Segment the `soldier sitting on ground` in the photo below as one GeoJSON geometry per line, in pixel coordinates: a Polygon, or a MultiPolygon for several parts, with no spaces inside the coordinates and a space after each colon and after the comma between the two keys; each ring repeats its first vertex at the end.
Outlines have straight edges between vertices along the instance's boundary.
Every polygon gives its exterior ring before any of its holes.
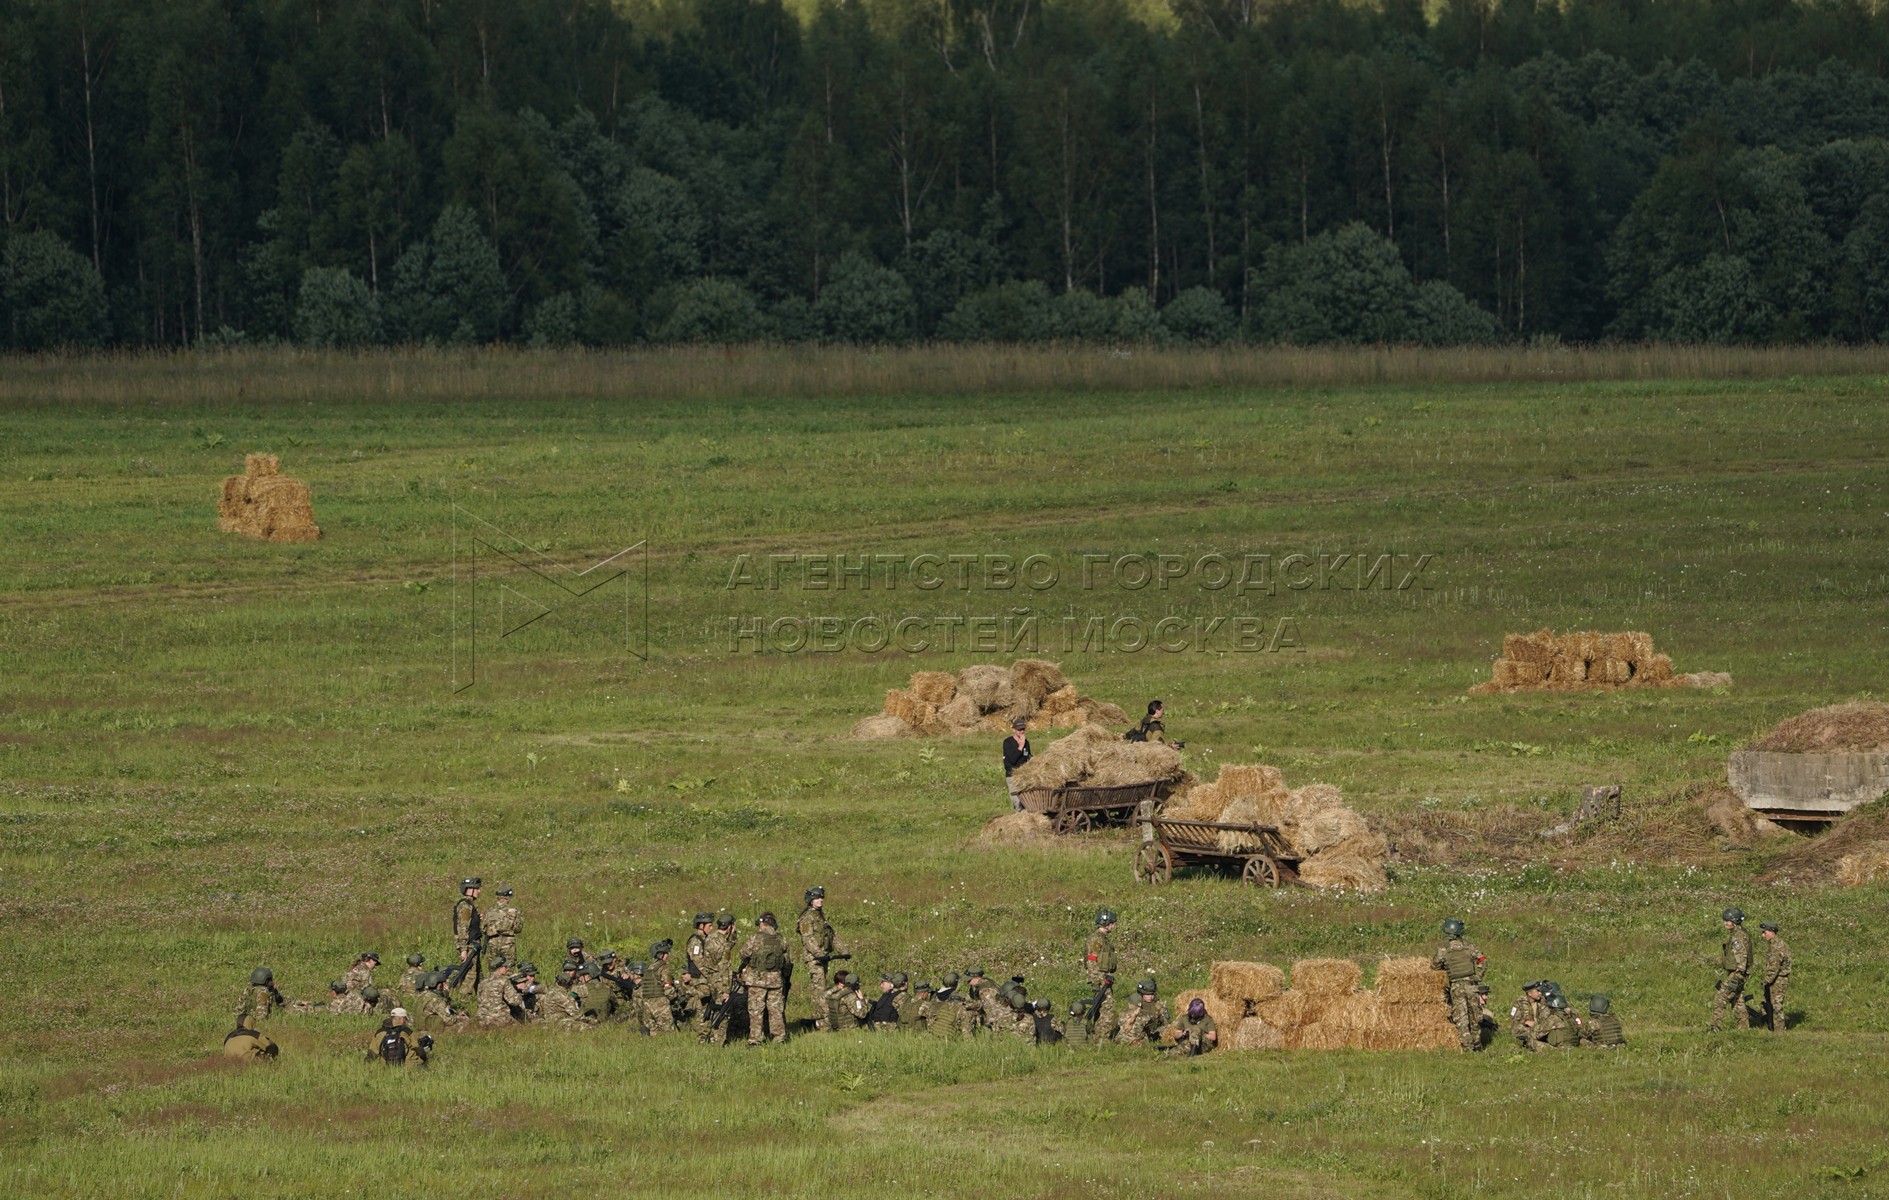
{"type": "Polygon", "coordinates": [[[1582,1024],[1569,1007],[1564,997],[1557,991],[1547,996],[1548,1011],[1542,1025],[1543,1041],[1549,1049],[1562,1049],[1578,1047],[1581,1040],[1582,1024]]]}
{"type": "Polygon", "coordinates": [[[1523,994],[1511,1008],[1510,1032],[1522,1050],[1534,1051],[1546,1049],[1541,1039],[1544,1032],[1541,1027],[1547,1012],[1541,981],[1531,981],[1523,985],[1523,994]]]}
{"type": "Polygon", "coordinates": [[[422,989],[421,980],[429,973],[424,969],[425,955],[417,952],[409,954],[406,958],[407,970],[401,975],[400,988],[404,994],[417,995],[422,989]]]}
{"type": "Polygon", "coordinates": [[[236,1028],[255,1030],[279,1007],[287,1007],[290,1003],[274,986],[272,971],[266,967],[258,967],[251,972],[250,983],[236,1011],[236,1028]]]}
{"type": "Polygon", "coordinates": [[[365,1058],[369,1062],[379,1062],[390,1066],[409,1067],[424,1067],[428,1065],[434,1041],[430,1034],[417,1035],[409,1023],[407,1010],[396,1006],[370,1040],[365,1058]]]}
{"type": "Polygon", "coordinates": [[[1584,1048],[1597,1048],[1610,1049],[1624,1046],[1625,1042],[1623,1030],[1618,1016],[1611,1012],[1609,997],[1603,994],[1595,994],[1590,999],[1590,1018],[1581,1026],[1581,1043],[1584,1048]]]}
{"type": "Polygon", "coordinates": [[[1196,997],[1189,1004],[1185,1014],[1173,1032],[1173,1040],[1167,1052],[1180,1056],[1195,1056],[1208,1053],[1218,1047],[1217,1025],[1209,1013],[1203,999],[1196,997]]]}
{"type": "Polygon", "coordinates": [[[1160,1031],[1169,1024],[1166,1006],[1156,998],[1157,987],[1154,978],[1145,978],[1136,985],[1137,1003],[1123,1015],[1116,1040],[1124,1044],[1135,1045],[1159,1044],[1160,1031]]]}
{"type": "Polygon", "coordinates": [[[512,965],[501,960],[478,988],[476,1000],[478,1021],[482,1026],[491,1027],[507,1026],[526,1020],[525,1001],[514,983],[512,965]]]}
{"type": "Polygon", "coordinates": [[[451,973],[445,970],[436,970],[421,977],[417,1006],[419,1019],[434,1027],[460,1024],[470,1019],[468,1014],[454,1009],[446,986],[451,973]]]}
{"type": "Polygon", "coordinates": [[[1048,999],[1037,999],[1029,1003],[1031,1031],[1034,1042],[1039,1045],[1051,1045],[1064,1041],[1065,1032],[1055,1020],[1053,1007],[1048,999]]]}
{"type": "Polygon", "coordinates": [[[380,964],[380,955],[373,951],[365,951],[356,957],[347,970],[343,978],[349,992],[360,992],[373,984],[372,973],[380,964]]]}

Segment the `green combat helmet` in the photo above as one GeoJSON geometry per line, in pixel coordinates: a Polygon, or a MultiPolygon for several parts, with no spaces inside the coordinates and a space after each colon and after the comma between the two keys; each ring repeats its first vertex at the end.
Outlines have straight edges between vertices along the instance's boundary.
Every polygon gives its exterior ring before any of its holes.
{"type": "Polygon", "coordinates": [[[1549,995],[1547,1003],[1550,1008],[1556,1010],[1565,1010],[1567,1006],[1565,999],[1558,993],[1549,995]]]}
{"type": "Polygon", "coordinates": [[[1073,1019],[1081,1019],[1086,1018],[1086,1008],[1083,1002],[1079,999],[1071,1002],[1068,1012],[1069,1017],[1073,1019]]]}
{"type": "Polygon", "coordinates": [[[406,958],[408,966],[416,968],[423,965],[426,961],[424,955],[418,952],[409,954],[406,958]]]}
{"type": "Polygon", "coordinates": [[[582,965],[579,959],[567,957],[560,965],[560,970],[567,972],[576,970],[582,965]]]}
{"type": "Polygon", "coordinates": [[[1136,990],[1137,994],[1153,997],[1157,992],[1157,984],[1153,978],[1145,978],[1136,984],[1136,990]]]}
{"type": "Polygon", "coordinates": [[[252,971],[250,978],[251,986],[269,986],[273,980],[273,975],[271,969],[264,967],[258,967],[252,971]]]}
{"type": "Polygon", "coordinates": [[[1776,933],[1780,932],[1778,923],[1772,921],[1760,922],[1760,927],[1761,931],[1766,932],[1776,933]]]}
{"type": "Polygon", "coordinates": [[[1444,936],[1452,939],[1461,937],[1465,931],[1465,924],[1459,919],[1453,917],[1445,920],[1442,924],[1442,931],[1444,936]]]}
{"type": "Polygon", "coordinates": [[[1723,909],[1722,920],[1736,924],[1743,924],[1746,915],[1736,905],[1723,909]]]}
{"type": "Polygon", "coordinates": [[[924,995],[932,994],[934,989],[930,983],[922,981],[914,986],[913,991],[915,995],[926,994],[924,995]]]}
{"type": "Polygon", "coordinates": [[[330,991],[338,994],[345,993],[348,989],[345,981],[339,980],[331,980],[328,986],[330,991]]]}
{"type": "Polygon", "coordinates": [[[1095,916],[1095,924],[1097,928],[1117,924],[1117,915],[1112,909],[1103,908],[1098,910],[1095,916]]]}
{"type": "Polygon", "coordinates": [[[361,993],[361,997],[369,1006],[373,1006],[377,1004],[381,994],[377,988],[370,986],[363,989],[361,993]]]}
{"type": "Polygon", "coordinates": [[[736,922],[735,916],[730,913],[724,912],[718,914],[715,918],[715,924],[718,929],[728,929],[733,927],[736,922]]]}
{"type": "Polygon", "coordinates": [[[810,905],[812,900],[816,898],[824,898],[826,893],[824,887],[820,885],[816,885],[806,889],[803,895],[803,905],[810,905]]]}
{"type": "Polygon", "coordinates": [[[714,914],[707,912],[699,911],[694,915],[693,924],[697,927],[714,924],[714,914]]]}
{"type": "Polygon", "coordinates": [[[1594,994],[1590,1000],[1590,1013],[1595,1016],[1604,1015],[1609,1012],[1610,1004],[1609,998],[1603,994],[1594,994]]]}
{"type": "Polygon", "coordinates": [[[659,958],[663,955],[673,953],[674,943],[672,939],[664,938],[652,944],[649,951],[651,959],[659,958]]]}
{"type": "Polygon", "coordinates": [[[906,972],[900,971],[895,971],[889,976],[890,981],[897,987],[905,987],[909,982],[909,976],[906,972]]]}
{"type": "Polygon", "coordinates": [[[956,987],[961,981],[958,973],[954,971],[947,971],[941,976],[940,985],[942,989],[951,989],[956,987]]]}

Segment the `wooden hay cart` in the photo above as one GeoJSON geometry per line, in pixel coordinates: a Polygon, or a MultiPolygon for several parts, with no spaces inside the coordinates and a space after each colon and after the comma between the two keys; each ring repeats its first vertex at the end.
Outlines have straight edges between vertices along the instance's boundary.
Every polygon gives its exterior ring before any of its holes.
{"type": "Polygon", "coordinates": [[[1236,873],[1245,885],[1275,888],[1296,878],[1301,858],[1293,853],[1276,826],[1239,824],[1164,818],[1154,815],[1152,804],[1136,812],[1143,836],[1133,860],[1134,878],[1140,883],[1157,884],[1169,883],[1177,869],[1199,865],[1236,873]],[[1221,834],[1236,833],[1239,849],[1224,849],[1221,834]]]}
{"type": "Polygon", "coordinates": [[[1086,833],[1101,826],[1127,824],[1141,804],[1165,799],[1171,787],[1170,781],[1154,781],[1120,786],[1098,787],[1067,785],[1059,787],[1026,789],[1017,795],[1024,811],[1049,817],[1056,834],[1086,833]]]}

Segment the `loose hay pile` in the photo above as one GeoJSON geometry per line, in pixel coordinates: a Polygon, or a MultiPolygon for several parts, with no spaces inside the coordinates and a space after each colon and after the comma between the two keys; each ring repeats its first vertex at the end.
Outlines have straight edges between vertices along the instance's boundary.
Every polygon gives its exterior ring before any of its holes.
{"type": "Polygon", "coordinates": [[[889,690],[881,713],[858,722],[851,733],[855,739],[872,740],[913,736],[937,736],[975,732],[1009,732],[1013,720],[1023,718],[1030,730],[1079,727],[1087,723],[1122,725],[1129,721],[1121,707],[1083,695],[1064,677],[1057,664],[1037,659],[1022,659],[1008,668],[989,664],[972,665],[958,672],[919,671],[913,674],[906,688],[889,690]]]}
{"type": "Polygon", "coordinates": [[[286,543],[315,542],[322,534],[314,521],[310,489],[301,480],[279,475],[279,459],[276,455],[248,454],[244,474],[224,478],[218,509],[218,528],[224,532],[235,532],[263,540],[286,543]]]}
{"type": "Polygon", "coordinates": [[[1767,752],[1810,753],[1870,752],[1889,750],[1889,702],[1852,702],[1812,710],[1784,720],[1748,748],[1767,752]]]}
{"type": "Polygon", "coordinates": [[[1187,777],[1178,751],[1162,743],[1131,743],[1104,726],[1090,723],[1055,741],[1014,772],[1012,777],[1021,790],[1075,785],[1097,787],[1111,787],[1158,781],[1179,782],[1187,777]]]}
{"type": "MultiPolygon", "coordinates": [[[[1163,818],[1241,825],[1274,825],[1293,856],[1303,859],[1297,870],[1301,881],[1320,888],[1380,891],[1388,885],[1384,867],[1389,845],[1357,813],[1346,806],[1338,788],[1318,782],[1289,790],[1279,769],[1263,764],[1226,764],[1213,782],[1196,784],[1162,810],[1163,818]]],[[[1262,837],[1236,830],[1221,830],[1215,834],[1218,848],[1229,855],[1257,852],[1267,848],[1262,837]]]]}
{"type": "Polygon", "coordinates": [[[1058,841],[1048,818],[1039,814],[1024,812],[1010,812],[992,819],[981,828],[975,838],[976,844],[984,846],[1053,845],[1058,841]]]}
{"type": "Polygon", "coordinates": [[[1354,961],[1339,959],[1304,960],[1292,965],[1290,989],[1282,989],[1285,973],[1267,963],[1213,962],[1210,988],[1204,992],[1184,992],[1176,999],[1179,1006],[1200,995],[1232,1049],[1353,1049],[1398,1050],[1460,1049],[1459,1035],[1449,1019],[1443,972],[1433,970],[1424,958],[1392,958],[1379,963],[1376,991],[1361,990],[1362,970],[1354,961]]]}
{"type": "Polygon", "coordinates": [[[1866,886],[1889,876],[1889,843],[1874,843],[1842,856],[1836,861],[1834,872],[1837,882],[1845,886],[1866,886]]]}
{"type": "Polygon", "coordinates": [[[1654,652],[1651,635],[1641,632],[1608,633],[1573,632],[1557,636],[1549,629],[1530,634],[1511,634],[1504,637],[1502,655],[1492,665],[1492,678],[1469,689],[1472,695],[1537,690],[1565,691],[1636,687],[1729,687],[1732,681],[1729,674],[1718,672],[1675,674],[1670,656],[1654,652]]]}

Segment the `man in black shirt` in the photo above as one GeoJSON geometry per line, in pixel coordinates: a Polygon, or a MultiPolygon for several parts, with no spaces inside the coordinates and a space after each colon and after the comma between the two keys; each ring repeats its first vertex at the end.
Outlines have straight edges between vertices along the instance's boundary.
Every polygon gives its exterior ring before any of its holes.
{"type": "Polygon", "coordinates": [[[1020,811],[1022,807],[1017,783],[1013,774],[1016,769],[1030,761],[1032,752],[1029,741],[1025,735],[1026,723],[1022,717],[1012,721],[1013,734],[1003,741],[1003,759],[1007,788],[1013,811],[1020,811]]]}

